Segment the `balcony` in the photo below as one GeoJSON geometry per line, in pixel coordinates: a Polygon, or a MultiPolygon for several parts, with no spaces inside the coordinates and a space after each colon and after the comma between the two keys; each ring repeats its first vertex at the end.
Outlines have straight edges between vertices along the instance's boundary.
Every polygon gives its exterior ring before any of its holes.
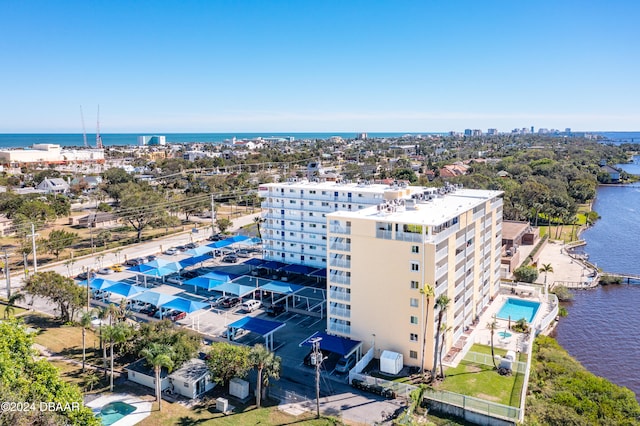
{"type": "Polygon", "coordinates": [[[343,234],[350,235],[351,233],[351,227],[342,226],[338,225],[330,225],[329,229],[331,233],[343,234]]]}
{"type": "Polygon", "coordinates": [[[330,291],[329,294],[329,298],[332,300],[338,300],[348,302],[350,302],[350,293],[349,293],[345,291],[330,291]]]}
{"type": "Polygon", "coordinates": [[[376,238],[383,239],[393,240],[393,231],[389,231],[377,229],[376,232],[376,238]]]}
{"type": "Polygon", "coordinates": [[[448,247],[444,247],[436,252],[436,258],[435,256],[436,262],[438,262],[444,259],[448,254],[448,247]]]}
{"type": "Polygon", "coordinates": [[[331,307],[328,313],[332,316],[337,316],[345,318],[350,318],[350,309],[343,308],[337,307],[331,307]]]}
{"type": "Polygon", "coordinates": [[[349,252],[351,249],[351,244],[343,243],[332,243],[330,247],[331,250],[345,251],[349,252]]]}
{"type": "Polygon", "coordinates": [[[331,274],[329,278],[330,283],[334,283],[350,285],[350,277],[345,275],[333,274],[331,274]]]}
{"type": "Polygon", "coordinates": [[[418,233],[400,232],[396,232],[396,240],[411,242],[422,243],[423,241],[423,235],[418,233]]]}
{"type": "Polygon", "coordinates": [[[351,266],[351,261],[346,259],[335,258],[331,258],[330,261],[330,266],[334,266],[344,268],[350,268],[351,266]]]}
{"type": "Polygon", "coordinates": [[[330,322],[329,325],[329,332],[348,336],[351,334],[350,331],[350,325],[336,323],[330,322]]]}

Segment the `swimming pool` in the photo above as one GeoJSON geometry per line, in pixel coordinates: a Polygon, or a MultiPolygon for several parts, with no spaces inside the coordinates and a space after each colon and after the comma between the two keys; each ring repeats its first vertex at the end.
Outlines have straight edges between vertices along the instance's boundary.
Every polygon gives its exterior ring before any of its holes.
{"type": "Polygon", "coordinates": [[[502,331],[498,333],[499,336],[506,339],[512,336],[512,333],[506,331],[502,331]]]}
{"type": "Polygon", "coordinates": [[[97,417],[100,418],[103,426],[108,426],[112,425],[119,420],[135,411],[136,407],[121,401],[116,401],[107,404],[103,407],[97,417]]]}
{"type": "Polygon", "coordinates": [[[518,299],[508,298],[503,305],[497,315],[498,319],[517,321],[523,318],[530,324],[533,320],[541,303],[537,302],[518,299]]]}

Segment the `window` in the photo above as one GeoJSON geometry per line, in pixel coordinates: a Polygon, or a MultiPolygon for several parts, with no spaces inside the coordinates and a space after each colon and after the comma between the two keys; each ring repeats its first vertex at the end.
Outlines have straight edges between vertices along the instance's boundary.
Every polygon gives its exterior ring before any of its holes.
{"type": "Polygon", "coordinates": [[[410,336],[410,341],[417,342],[418,340],[418,334],[414,333],[411,333],[410,336]]]}
{"type": "Polygon", "coordinates": [[[418,357],[418,355],[417,351],[410,350],[412,351],[409,352],[410,358],[415,359],[419,358],[418,357]]]}
{"type": "Polygon", "coordinates": [[[419,246],[415,245],[412,245],[411,248],[411,252],[415,254],[419,253],[419,246]]]}
{"type": "Polygon", "coordinates": [[[420,266],[418,262],[411,262],[411,271],[418,272],[420,270],[420,266]]]}
{"type": "Polygon", "coordinates": [[[418,299],[416,298],[410,298],[410,306],[412,307],[416,307],[420,306],[418,304],[418,299]]]}
{"type": "Polygon", "coordinates": [[[417,281],[411,281],[410,285],[411,287],[411,289],[418,289],[419,287],[419,282],[417,281]]]}
{"type": "Polygon", "coordinates": [[[410,319],[411,324],[418,324],[418,317],[416,316],[411,316],[410,319]]]}

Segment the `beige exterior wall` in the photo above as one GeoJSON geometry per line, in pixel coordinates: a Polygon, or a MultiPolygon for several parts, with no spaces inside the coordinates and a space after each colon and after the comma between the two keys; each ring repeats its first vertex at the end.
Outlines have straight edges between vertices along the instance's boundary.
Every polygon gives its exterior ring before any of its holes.
{"type": "Polygon", "coordinates": [[[377,358],[383,350],[392,350],[403,354],[405,365],[421,366],[424,325],[426,319],[425,368],[432,368],[433,362],[434,342],[438,311],[433,309],[435,298],[444,294],[450,299],[443,322],[449,327],[444,339],[444,354],[464,335],[465,329],[473,323],[498,290],[501,240],[500,226],[502,203],[499,192],[466,190],[460,195],[447,195],[438,205],[425,203],[416,209],[403,208],[388,214],[377,212],[375,207],[357,212],[338,212],[328,216],[328,332],[362,341],[364,352],[375,342],[377,358]],[[427,304],[420,292],[425,283],[434,287],[436,297],[427,304]],[[415,232],[417,224],[422,227],[422,235],[402,232],[405,224],[415,232]],[[392,231],[385,231],[377,229],[386,226],[392,231]]]}

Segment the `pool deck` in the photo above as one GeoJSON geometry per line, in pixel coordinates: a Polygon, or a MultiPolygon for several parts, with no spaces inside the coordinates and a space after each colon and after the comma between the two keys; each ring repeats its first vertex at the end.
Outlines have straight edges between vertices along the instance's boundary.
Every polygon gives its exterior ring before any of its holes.
{"type": "Polygon", "coordinates": [[[114,394],[108,393],[86,404],[86,406],[92,409],[95,414],[99,413],[102,407],[112,402],[121,401],[136,407],[136,410],[132,413],[115,422],[112,426],[132,426],[142,421],[151,414],[152,403],[134,395],[123,393],[116,393],[114,394]]]}

